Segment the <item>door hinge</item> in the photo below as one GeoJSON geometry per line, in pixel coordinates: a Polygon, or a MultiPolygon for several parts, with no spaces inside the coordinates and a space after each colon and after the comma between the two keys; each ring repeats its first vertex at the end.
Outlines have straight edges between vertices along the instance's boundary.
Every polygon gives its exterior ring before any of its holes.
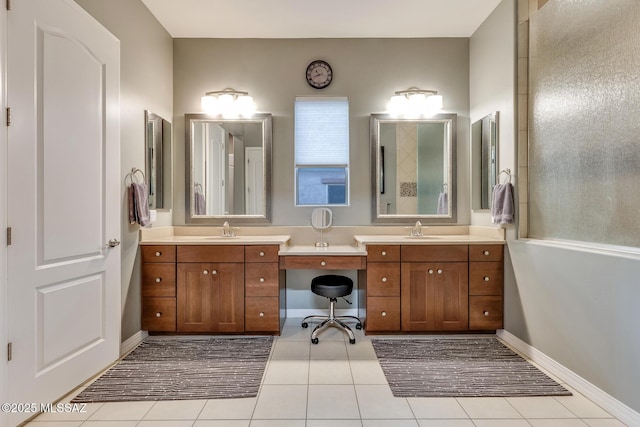
{"type": "Polygon", "coordinates": [[[10,246],[12,243],[12,229],[11,227],[7,227],[7,234],[6,238],[7,242],[7,246],[10,246]]]}
{"type": "Polygon", "coordinates": [[[6,0],[6,10],[9,11],[11,10],[11,0],[6,0]]]}
{"type": "Polygon", "coordinates": [[[12,359],[12,344],[10,341],[7,345],[7,361],[11,361],[12,359]]]}
{"type": "Polygon", "coordinates": [[[6,125],[9,126],[11,125],[11,109],[12,108],[8,107],[6,109],[6,125]]]}

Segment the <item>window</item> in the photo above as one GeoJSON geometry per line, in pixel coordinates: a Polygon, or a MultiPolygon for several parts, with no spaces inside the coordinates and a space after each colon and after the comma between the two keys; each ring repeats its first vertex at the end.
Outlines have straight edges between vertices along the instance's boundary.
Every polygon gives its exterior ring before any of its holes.
{"type": "Polygon", "coordinates": [[[295,103],[295,169],[296,205],[348,205],[349,133],[349,114],[347,98],[297,97],[295,103]]]}

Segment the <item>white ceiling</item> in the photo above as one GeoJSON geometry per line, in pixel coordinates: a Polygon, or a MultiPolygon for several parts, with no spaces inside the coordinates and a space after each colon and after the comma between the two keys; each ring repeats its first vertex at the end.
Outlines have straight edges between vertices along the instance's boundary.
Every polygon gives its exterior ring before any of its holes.
{"type": "Polygon", "coordinates": [[[470,37],[502,0],[178,0],[141,0],[174,38],[360,38],[447,37],[470,37]]]}

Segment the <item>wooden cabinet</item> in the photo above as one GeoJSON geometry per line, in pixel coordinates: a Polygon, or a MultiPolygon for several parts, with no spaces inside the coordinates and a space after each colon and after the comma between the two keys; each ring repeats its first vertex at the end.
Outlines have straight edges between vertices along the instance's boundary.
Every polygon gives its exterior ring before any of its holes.
{"type": "Polygon", "coordinates": [[[245,246],[245,328],[246,332],[274,333],[279,334],[281,327],[281,320],[286,316],[280,316],[281,309],[285,310],[284,303],[284,272],[279,271],[278,245],[267,245],[263,246],[245,246]]]}
{"type": "Polygon", "coordinates": [[[141,326],[143,330],[163,332],[176,332],[176,326],[176,250],[175,246],[168,245],[164,246],[141,246],[142,268],[141,286],[142,306],[142,313],[141,326]]]}
{"type": "Polygon", "coordinates": [[[400,330],[400,294],[401,288],[400,265],[400,245],[369,245],[367,249],[367,258],[365,280],[366,305],[365,320],[365,327],[367,331],[378,331],[383,332],[400,330]]]}
{"type": "Polygon", "coordinates": [[[406,331],[463,331],[468,329],[468,245],[424,245],[412,246],[402,246],[401,251],[402,296],[401,301],[402,309],[401,330],[406,331]]]}
{"type": "Polygon", "coordinates": [[[284,319],[285,275],[279,268],[279,245],[166,245],[160,246],[142,245],[141,249],[143,262],[142,273],[142,328],[151,332],[208,333],[241,333],[245,332],[280,333],[284,319]]]}
{"type": "Polygon", "coordinates": [[[235,333],[244,332],[244,246],[209,245],[198,246],[185,245],[177,247],[177,332],[212,332],[235,333]]]}
{"type": "Polygon", "coordinates": [[[470,250],[469,273],[469,330],[493,330],[503,328],[503,247],[499,245],[476,245],[470,250]]]}
{"type": "Polygon", "coordinates": [[[177,267],[177,332],[216,332],[235,333],[244,331],[244,264],[240,262],[218,263],[200,263],[178,262],[177,267]]]}
{"type": "Polygon", "coordinates": [[[406,331],[463,331],[468,329],[468,275],[466,262],[427,262],[423,263],[415,262],[402,262],[402,309],[401,330],[406,331]]]}
{"type": "Polygon", "coordinates": [[[366,283],[365,296],[361,302],[367,308],[361,311],[366,317],[365,328],[368,333],[383,332],[427,332],[483,330],[494,330],[502,327],[503,281],[503,245],[407,245],[369,245],[366,269],[359,278],[366,283]]]}

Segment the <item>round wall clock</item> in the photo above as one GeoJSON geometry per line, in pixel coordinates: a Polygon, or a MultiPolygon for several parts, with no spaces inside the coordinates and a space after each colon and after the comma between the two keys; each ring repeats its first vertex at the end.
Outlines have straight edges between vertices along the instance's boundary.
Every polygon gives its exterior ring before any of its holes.
{"type": "Polygon", "coordinates": [[[333,76],[332,68],[326,61],[320,60],[313,60],[308,66],[306,72],[306,77],[308,84],[312,87],[317,89],[321,89],[327,87],[331,83],[333,76]]]}

